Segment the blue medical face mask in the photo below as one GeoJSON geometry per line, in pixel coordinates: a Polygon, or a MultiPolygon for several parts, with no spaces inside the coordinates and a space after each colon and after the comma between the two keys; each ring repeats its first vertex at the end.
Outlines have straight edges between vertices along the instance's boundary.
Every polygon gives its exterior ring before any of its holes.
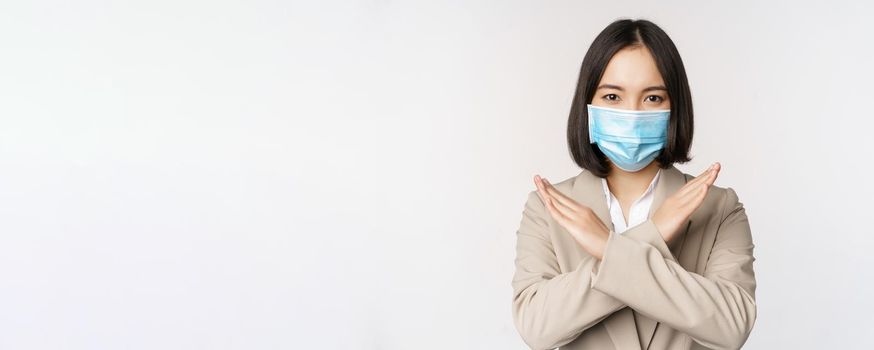
{"type": "Polygon", "coordinates": [[[618,109],[596,106],[588,104],[588,119],[590,143],[596,143],[601,151],[620,169],[631,172],[639,171],[653,161],[664,147],[667,139],[667,129],[670,116],[670,110],[661,110],[643,111],[618,109]]]}

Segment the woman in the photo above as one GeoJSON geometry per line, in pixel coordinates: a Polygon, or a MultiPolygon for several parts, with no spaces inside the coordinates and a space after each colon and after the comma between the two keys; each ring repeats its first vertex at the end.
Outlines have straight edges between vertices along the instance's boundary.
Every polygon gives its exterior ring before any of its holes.
{"type": "Polygon", "coordinates": [[[745,210],[733,188],[713,185],[722,166],[718,162],[696,177],[681,172],[672,164],[688,162],[693,130],[693,112],[690,92],[682,61],[671,39],[657,25],[645,20],[616,20],[599,34],[584,57],[568,123],[568,142],[573,159],[583,170],[577,175],[554,184],[535,175],[535,189],[528,194],[517,236],[513,307],[514,322],[524,341],[533,349],[740,349],[750,335],[756,316],[753,242],[745,210]]]}

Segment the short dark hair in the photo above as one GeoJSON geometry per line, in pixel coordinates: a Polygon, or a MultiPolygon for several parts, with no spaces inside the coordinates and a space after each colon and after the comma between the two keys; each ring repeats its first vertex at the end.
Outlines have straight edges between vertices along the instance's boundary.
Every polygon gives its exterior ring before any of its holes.
{"type": "Polygon", "coordinates": [[[567,138],[570,152],[575,164],[603,178],[611,171],[606,157],[596,145],[590,143],[588,132],[588,115],[587,106],[592,100],[608,63],[615,53],[626,47],[643,46],[649,49],[653,56],[657,67],[664,81],[671,104],[671,113],[665,147],[655,159],[661,168],[667,168],[674,163],[684,163],[690,161],[689,152],[693,136],[693,110],[690,90],[684,66],[678,51],[669,36],[658,26],[647,20],[618,19],[606,27],[593,41],[582,62],[580,73],[568,120],[567,138]]]}

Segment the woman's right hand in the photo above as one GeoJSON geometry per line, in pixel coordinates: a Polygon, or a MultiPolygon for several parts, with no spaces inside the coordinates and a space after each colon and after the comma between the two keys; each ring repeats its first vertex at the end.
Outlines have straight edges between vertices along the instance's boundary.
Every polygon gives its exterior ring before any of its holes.
{"type": "Polygon", "coordinates": [[[661,206],[653,215],[652,220],[666,243],[670,243],[679,231],[680,227],[689,217],[702,203],[710,187],[714,182],[721,168],[720,164],[717,162],[712,165],[700,175],[687,183],[663,202],[661,206]]]}

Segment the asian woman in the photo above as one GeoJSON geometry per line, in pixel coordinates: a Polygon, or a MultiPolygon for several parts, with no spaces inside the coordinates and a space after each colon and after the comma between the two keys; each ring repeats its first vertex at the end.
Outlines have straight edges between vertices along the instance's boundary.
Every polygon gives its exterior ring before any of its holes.
{"type": "Polygon", "coordinates": [[[567,137],[571,157],[582,170],[578,175],[553,183],[538,175],[534,176],[535,189],[528,194],[517,235],[512,311],[515,325],[525,343],[535,349],[738,349],[746,342],[756,319],[753,243],[746,211],[733,188],[713,185],[722,167],[717,161],[696,177],[682,172],[673,165],[688,162],[693,133],[693,108],[685,69],[674,43],[663,30],[650,21],[622,19],[611,23],[597,36],[584,56],[568,122],[567,137]]]}

